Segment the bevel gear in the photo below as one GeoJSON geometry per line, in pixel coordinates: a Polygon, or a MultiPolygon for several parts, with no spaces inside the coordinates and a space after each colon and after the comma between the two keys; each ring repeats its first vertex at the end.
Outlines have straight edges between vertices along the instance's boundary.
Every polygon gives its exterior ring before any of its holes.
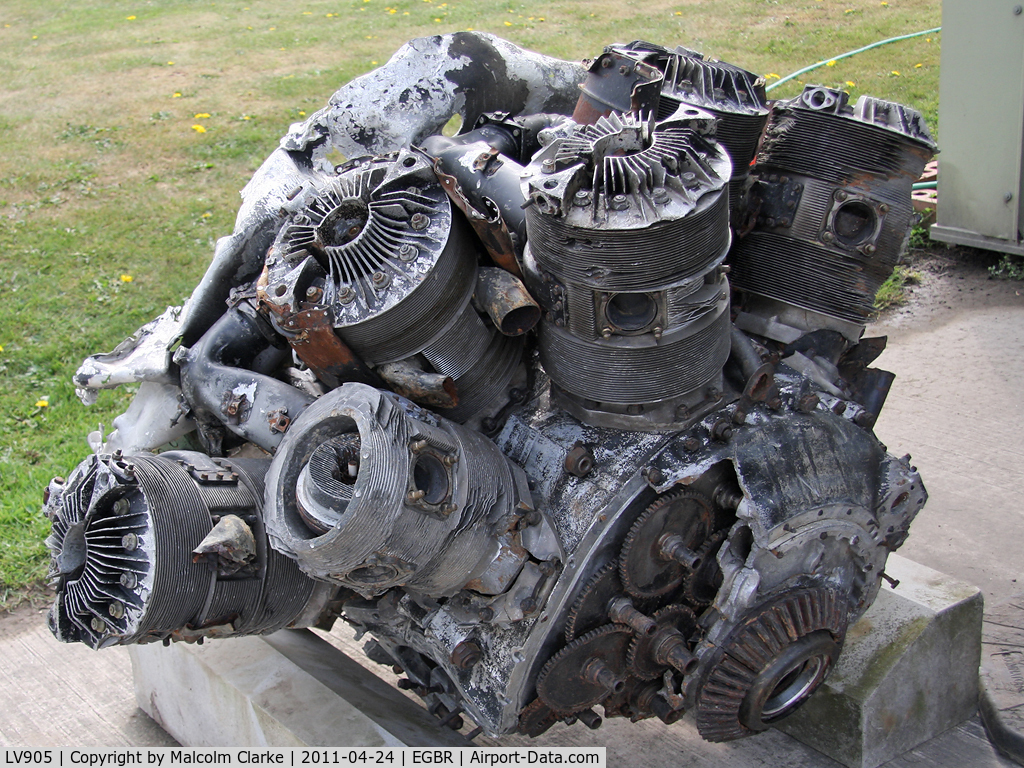
{"type": "Polygon", "coordinates": [[[628,593],[639,598],[650,598],[667,594],[679,586],[688,572],[701,564],[695,551],[703,543],[711,528],[713,516],[712,503],[702,494],[689,488],[682,488],[663,495],[652,503],[634,523],[626,537],[619,557],[619,573],[623,586],[628,593]]]}
{"type": "Polygon", "coordinates": [[[697,702],[696,722],[701,736],[708,741],[718,742],[738,739],[769,728],[771,723],[789,714],[807,699],[825,679],[840,652],[847,625],[847,601],[832,589],[816,588],[792,591],[761,607],[727,636],[709,662],[697,702]]]}

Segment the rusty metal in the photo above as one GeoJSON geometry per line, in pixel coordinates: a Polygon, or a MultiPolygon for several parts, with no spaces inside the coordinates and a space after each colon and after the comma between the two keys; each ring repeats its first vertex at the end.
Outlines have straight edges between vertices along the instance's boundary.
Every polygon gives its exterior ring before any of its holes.
{"type": "Polygon", "coordinates": [[[504,269],[489,267],[481,267],[478,272],[475,298],[501,332],[508,336],[518,336],[526,333],[534,327],[540,319],[541,313],[540,307],[527,290],[519,278],[504,269]]]}
{"type": "Polygon", "coordinates": [[[846,631],[847,618],[839,596],[826,588],[794,591],[763,607],[719,643],[709,668],[708,678],[697,701],[697,725],[702,737],[710,741],[727,741],[767,729],[771,723],[791,712],[808,697],[822,680],[837,656],[846,631]],[[800,681],[800,675],[812,674],[800,688],[793,689],[791,685],[779,693],[775,688],[790,674],[800,681]],[[773,695],[783,697],[769,709],[773,695]]]}
{"type": "Polygon", "coordinates": [[[405,361],[379,365],[376,371],[391,390],[420,404],[438,408],[455,408],[459,403],[458,393],[453,379],[443,374],[426,372],[405,361]]]}
{"type": "Polygon", "coordinates": [[[684,674],[692,672],[697,666],[697,659],[690,651],[691,647],[690,640],[698,630],[697,618],[688,607],[680,605],[669,605],[652,614],[655,631],[645,635],[639,635],[631,644],[627,657],[630,674],[644,680],[652,680],[661,676],[669,666],[684,674]]]}
{"type": "Polygon", "coordinates": [[[567,453],[565,458],[564,465],[565,469],[568,473],[581,478],[586,476],[594,469],[594,457],[592,451],[580,442],[577,442],[567,453]]]}
{"type": "Polygon", "coordinates": [[[508,227],[497,208],[492,205],[486,212],[480,210],[472,204],[463,191],[457,178],[444,172],[441,168],[439,160],[435,161],[434,170],[444,190],[451,200],[465,215],[484,248],[497,265],[521,278],[522,272],[518,260],[515,246],[508,227]]]}
{"type": "Polygon", "coordinates": [[[608,625],[594,630],[574,640],[548,661],[538,676],[537,685],[538,697],[555,712],[563,715],[576,713],[590,707],[622,689],[626,673],[626,653],[633,635],[628,628],[617,625],[608,625]]]}
{"type": "Polygon", "coordinates": [[[603,53],[594,60],[588,70],[588,75],[581,88],[581,93],[572,116],[573,121],[582,125],[590,125],[614,112],[656,113],[660,95],[664,74],[631,52],[608,46],[603,53]]]}
{"type": "Polygon", "coordinates": [[[280,312],[280,324],[286,338],[298,357],[316,374],[317,378],[332,388],[350,381],[379,386],[384,386],[382,378],[366,365],[336,333],[328,309],[317,307],[293,313],[280,312]]]}
{"type": "Polygon", "coordinates": [[[681,544],[690,550],[698,549],[710,532],[712,519],[711,503],[701,493],[688,489],[680,489],[671,492],[654,501],[635,522],[626,536],[619,559],[618,568],[622,583],[628,593],[639,598],[649,598],[668,594],[682,583],[688,569],[663,551],[666,535],[679,537],[681,544]]]}

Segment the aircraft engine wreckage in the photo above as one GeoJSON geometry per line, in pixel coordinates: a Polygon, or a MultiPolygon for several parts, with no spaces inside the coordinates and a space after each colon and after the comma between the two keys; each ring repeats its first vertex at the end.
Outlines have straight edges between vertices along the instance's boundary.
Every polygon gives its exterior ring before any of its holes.
{"type": "Polygon", "coordinates": [[[123,382],[142,384],[112,433],[91,435],[95,454],[46,490],[56,601],[49,620],[56,637],[93,646],[226,637],[346,621],[369,639],[367,656],[395,668],[447,726],[471,717],[484,732],[540,734],[558,720],[598,726],[601,716],[675,720],[692,709],[702,736],[718,742],[759,732],[803,703],[829,674],[850,627],[877,595],[887,556],[901,545],[927,494],[909,459],[890,456],[871,432],[894,376],[870,367],[886,340],[862,338],[874,293],[897,260],[911,220],[910,189],[935,149],[919,113],[902,105],[816,87],[769,107],[757,76],[693,52],[637,42],[609,47],[585,67],[529,53],[487,34],[463,33],[411,41],[385,66],[342,87],[323,110],[292,130],[246,186],[234,234],[219,241],[208,272],[185,306],[170,309],[112,352],[88,358],[75,378],[84,402],[123,382]],[[459,113],[464,131],[449,138],[440,129],[459,113]]]}

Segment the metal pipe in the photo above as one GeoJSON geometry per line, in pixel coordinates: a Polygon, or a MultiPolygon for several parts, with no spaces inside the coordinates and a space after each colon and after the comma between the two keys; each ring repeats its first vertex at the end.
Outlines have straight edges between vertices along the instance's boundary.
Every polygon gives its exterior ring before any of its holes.
{"type": "Polygon", "coordinates": [[[536,325],[542,314],[539,306],[519,279],[504,269],[493,267],[481,267],[478,273],[475,298],[480,307],[485,310],[501,333],[508,336],[517,336],[526,333],[536,325]]]}

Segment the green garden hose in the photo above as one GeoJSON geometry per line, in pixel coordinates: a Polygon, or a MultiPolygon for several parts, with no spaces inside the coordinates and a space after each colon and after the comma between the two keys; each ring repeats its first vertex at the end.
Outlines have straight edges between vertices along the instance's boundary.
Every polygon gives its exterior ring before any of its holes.
{"type": "Polygon", "coordinates": [[[891,38],[877,42],[861,48],[821,61],[792,73],[767,86],[765,90],[770,91],[785,83],[806,73],[832,62],[851,57],[857,54],[877,48],[884,45],[929,34],[940,32],[942,27],[937,27],[932,29],[891,38]]]}

